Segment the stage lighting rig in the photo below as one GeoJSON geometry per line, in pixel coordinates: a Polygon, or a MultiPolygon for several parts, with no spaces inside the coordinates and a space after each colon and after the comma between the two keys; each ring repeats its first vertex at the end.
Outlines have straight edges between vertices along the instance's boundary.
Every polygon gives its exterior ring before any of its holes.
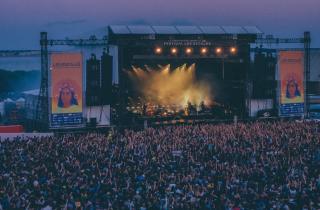
{"type": "Polygon", "coordinates": [[[235,47],[230,47],[230,52],[233,56],[234,55],[237,53],[237,48],[235,47]]]}
{"type": "Polygon", "coordinates": [[[173,49],[172,47],[170,51],[172,55],[177,55],[178,51],[178,49],[174,47],[173,49]]]}
{"type": "Polygon", "coordinates": [[[204,47],[203,46],[200,50],[201,55],[206,55],[208,52],[208,48],[204,47]]]}
{"type": "Polygon", "coordinates": [[[188,47],[185,49],[185,53],[188,55],[192,54],[193,50],[191,47],[188,47]]]}
{"type": "Polygon", "coordinates": [[[221,55],[223,51],[224,50],[220,47],[216,47],[218,48],[215,48],[215,52],[217,55],[221,55]]]}
{"type": "Polygon", "coordinates": [[[161,47],[156,47],[154,51],[156,55],[157,54],[159,54],[157,55],[162,54],[163,51],[161,47]]]}

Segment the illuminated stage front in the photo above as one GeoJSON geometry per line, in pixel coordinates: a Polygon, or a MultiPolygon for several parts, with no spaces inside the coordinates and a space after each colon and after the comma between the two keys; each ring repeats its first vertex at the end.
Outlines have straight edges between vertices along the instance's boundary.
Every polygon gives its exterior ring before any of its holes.
{"type": "MultiPolygon", "coordinates": [[[[195,64],[188,60],[184,60],[189,63],[175,62],[171,62],[174,64],[153,64],[149,62],[149,64],[140,64],[137,62],[133,65],[128,70],[124,70],[125,74],[125,88],[127,95],[126,110],[138,116],[149,117],[175,117],[209,115],[214,118],[227,118],[236,115],[241,115],[244,110],[244,77],[241,73],[241,63],[236,64],[216,59],[208,59],[206,60],[197,60],[195,64]],[[237,70],[238,74],[230,73],[237,70]],[[236,66],[238,69],[232,68],[236,66]]],[[[148,63],[148,61],[140,61],[140,62],[148,63]]]]}

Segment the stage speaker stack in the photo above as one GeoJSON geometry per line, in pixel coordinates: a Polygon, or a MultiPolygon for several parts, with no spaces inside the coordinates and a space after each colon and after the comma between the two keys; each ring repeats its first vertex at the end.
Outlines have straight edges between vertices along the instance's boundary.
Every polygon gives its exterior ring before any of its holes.
{"type": "Polygon", "coordinates": [[[274,98],[275,96],[276,80],[275,82],[276,64],[276,58],[270,54],[266,54],[259,52],[255,54],[255,56],[254,65],[252,74],[253,88],[253,98],[274,98]]]}
{"type": "Polygon", "coordinates": [[[104,51],[101,57],[101,61],[97,59],[95,54],[92,54],[90,59],[87,60],[86,65],[86,102],[87,106],[95,106],[108,105],[112,104],[112,69],[113,57],[108,54],[109,53],[104,51]]]}
{"type": "Polygon", "coordinates": [[[100,60],[96,59],[96,55],[92,54],[90,59],[86,61],[86,105],[89,106],[98,106],[102,104],[101,95],[101,75],[100,60]]]}
{"type": "Polygon", "coordinates": [[[266,84],[267,88],[266,93],[268,97],[273,98],[277,97],[276,96],[277,83],[276,78],[276,70],[277,60],[275,56],[274,56],[270,53],[268,53],[266,59],[267,69],[266,73],[267,85],[266,84]]]}
{"type": "Polygon", "coordinates": [[[102,103],[106,105],[108,104],[112,104],[112,75],[113,61],[113,57],[108,54],[109,53],[103,52],[103,54],[101,58],[101,87],[102,99],[102,103]]]}
{"type": "Polygon", "coordinates": [[[97,123],[97,118],[90,118],[89,125],[91,127],[96,127],[97,123]]]}

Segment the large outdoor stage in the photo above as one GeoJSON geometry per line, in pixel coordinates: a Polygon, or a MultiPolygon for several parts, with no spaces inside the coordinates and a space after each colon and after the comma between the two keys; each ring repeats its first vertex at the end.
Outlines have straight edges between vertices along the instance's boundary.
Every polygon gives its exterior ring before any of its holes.
{"type": "Polygon", "coordinates": [[[247,100],[249,96],[247,87],[250,67],[250,43],[254,43],[261,32],[256,27],[227,27],[205,26],[201,27],[193,26],[109,26],[109,43],[112,51],[117,53],[118,78],[120,99],[118,108],[124,120],[129,122],[133,119],[147,119],[151,120],[168,118],[177,120],[200,119],[229,119],[236,115],[240,117],[248,116],[248,109],[247,100]]]}
{"type": "Polygon", "coordinates": [[[310,85],[306,85],[310,79],[310,32],[305,32],[303,38],[280,39],[269,36],[264,37],[261,31],[256,27],[218,26],[175,26],[122,25],[108,27],[107,35],[102,39],[98,39],[94,36],[84,40],[48,40],[46,32],[41,33],[41,85],[35,113],[37,121],[52,129],[82,128],[87,127],[94,128],[110,126],[126,126],[144,123],[181,122],[202,122],[230,120],[269,115],[287,117],[307,115],[308,108],[318,96],[309,99],[308,94],[318,94],[310,91],[310,85]],[[265,49],[262,44],[278,44],[281,43],[294,43],[305,44],[302,50],[283,49],[265,49]],[[84,51],[49,51],[48,47],[63,45],[89,47],[84,51]]]}

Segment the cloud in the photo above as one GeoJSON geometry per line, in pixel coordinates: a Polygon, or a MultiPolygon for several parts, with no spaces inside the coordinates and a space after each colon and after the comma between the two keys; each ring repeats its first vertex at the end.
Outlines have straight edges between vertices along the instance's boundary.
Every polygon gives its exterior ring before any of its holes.
{"type": "Polygon", "coordinates": [[[130,20],[114,21],[109,24],[112,25],[194,25],[194,23],[187,19],[180,18],[176,19],[168,19],[162,20],[154,19],[150,20],[144,19],[134,19],[130,20]]]}
{"type": "Polygon", "coordinates": [[[170,25],[194,25],[192,22],[192,21],[185,19],[176,19],[172,21],[170,25]]]}
{"type": "Polygon", "coordinates": [[[127,20],[117,21],[113,21],[112,20],[111,25],[149,25],[150,23],[145,19],[131,19],[133,20],[127,20]]]}
{"type": "Polygon", "coordinates": [[[82,24],[86,22],[86,20],[84,19],[77,19],[79,20],[65,21],[58,21],[50,22],[45,25],[47,27],[53,27],[65,25],[69,25],[82,24]]]}

